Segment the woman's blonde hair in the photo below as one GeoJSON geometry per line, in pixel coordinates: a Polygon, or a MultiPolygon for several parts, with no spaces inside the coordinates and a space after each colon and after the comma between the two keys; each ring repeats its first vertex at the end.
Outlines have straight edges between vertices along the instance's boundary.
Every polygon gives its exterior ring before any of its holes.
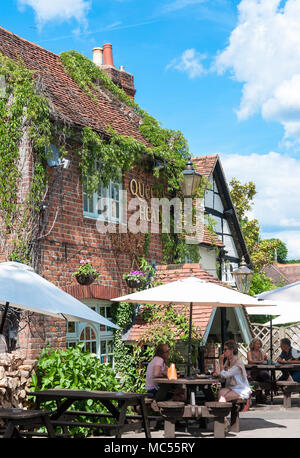
{"type": "Polygon", "coordinates": [[[250,343],[249,347],[252,352],[254,349],[255,343],[258,342],[260,343],[261,349],[262,347],[262,341],[258,338],[254,338],[250,343]]]}

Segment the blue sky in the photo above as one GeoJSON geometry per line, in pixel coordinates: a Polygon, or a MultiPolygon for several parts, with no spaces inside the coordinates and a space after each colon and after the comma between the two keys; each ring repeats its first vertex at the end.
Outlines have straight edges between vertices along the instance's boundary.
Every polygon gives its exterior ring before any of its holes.
{"type": "Polygon", "coordinates": [[[18,35],[57,53],[74,48],[92,59],[92,47],[113,44],[113,56],[116,67],[122,65],[135,76],[136,102],[160,121],[164,127],[181,130],[188,141],[192,156],[219,153],[228,182],[233,175],[243,182],[253,180],[258,190],[252,213],[260,222],[262,236],[266,238],[279,236],[288,246],[290,258],[300,258],[300,152],[300,0],[63,0],[7,0],[2,8],[0,25],[18,35]]]}

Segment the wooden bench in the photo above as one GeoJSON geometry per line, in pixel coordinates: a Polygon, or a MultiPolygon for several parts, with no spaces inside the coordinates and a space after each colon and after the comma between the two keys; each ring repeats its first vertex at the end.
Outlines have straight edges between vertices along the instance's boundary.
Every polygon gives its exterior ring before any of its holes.
{"type": "MultiPolygon", "coordinates": [[[[32,430],[37,427],[41,426],[45,426],[47,431],[47,435],[52,438],[56,437],[54,429],[50,421],[49,416],[50,412],[39,410],[8,409],[0,408],[0,417],[4,422],[6,426],[3,436],[3,438],[21,437],[29,434],[28,432],[23,434],[23,430],[32,430]]],[[[32,431],[30,435],[35,435],[32,431]]]]}
{"type": "Polygon", "coordinates": [[[240,401],[234,402],[222,403],[214,401],[212,402],[206,402],[204,406],[192,405],[185,405],[184,402],[169,401],[157,402],[161,415],[164,420],[164,438],[175,438],[175,425],[177,420],[182,419],[210,419],[214,421],[214,438],[225,438],[225,428],[226,430],[225,417],[231,412],[231,425],[232,430],[238,432],[239,430],[239,410],[245,405],[245,401],[239,402],[240,401]]]}
{"type": "Polygon", "coordinates": [[[300,383],[293,381],[277,381],[276,384],[282,391],[283,393],[283,406],[286,408],[291,408],[291,394],[294,393],[300,393],[300,383]]]}
{"type": "MultiPolygon", "coordinates": [[[[208,413],[214,418],[214,438],[225,438],[226,426],[225,419],[231,411],[232,407],[232,402],[219,402],[215,401],[213,402],[206,402],[205,405],[208,409],[208,413]]],[[[205,415],[205,412],[202,413],[205,415]]]]}
{"type": "Polygon", "coordinates": [[[157,405],[160,411],[160,413],[164,420],[164,438],[175,438],[175,423],[179,418],[183,418],[185,409],[185,403],[177,401],[163,401],[161,402],[157,402],[157,405]]]}
{"type": "Polygon", "coordinates": [[[240,430],[240,425],[239,412],[243,410],[246,405],[247,401],[246,399],[237,399],[239,400],[235,400],[231,401],[232,406],[231,409],[231,415],[230,428],[231,432],[239,432],[240,430]]]}

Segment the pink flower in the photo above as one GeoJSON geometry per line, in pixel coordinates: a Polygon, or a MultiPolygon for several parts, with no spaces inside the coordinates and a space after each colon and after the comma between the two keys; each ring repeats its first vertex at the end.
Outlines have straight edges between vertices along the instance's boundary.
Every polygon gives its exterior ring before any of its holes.
{"type": "Polygon", "coordinates": [[[81,259],[80,264],[83,265],[87,264],[91,262],[88,258],[87,260],[82,260],[81,259]]]}

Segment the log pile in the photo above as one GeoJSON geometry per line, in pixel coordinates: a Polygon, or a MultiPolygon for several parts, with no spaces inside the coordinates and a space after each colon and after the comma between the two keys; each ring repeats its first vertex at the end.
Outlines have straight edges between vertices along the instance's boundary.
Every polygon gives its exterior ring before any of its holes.
{"type": "Polygon", "coordinates": [[[20,351],[16,351],[11,353],[0,353],[0,407],[5,408],[27,408],[28,404],[27,393],[29,392],[31,379],[36,363],[36,361],[27,361],[20,351]]]}

